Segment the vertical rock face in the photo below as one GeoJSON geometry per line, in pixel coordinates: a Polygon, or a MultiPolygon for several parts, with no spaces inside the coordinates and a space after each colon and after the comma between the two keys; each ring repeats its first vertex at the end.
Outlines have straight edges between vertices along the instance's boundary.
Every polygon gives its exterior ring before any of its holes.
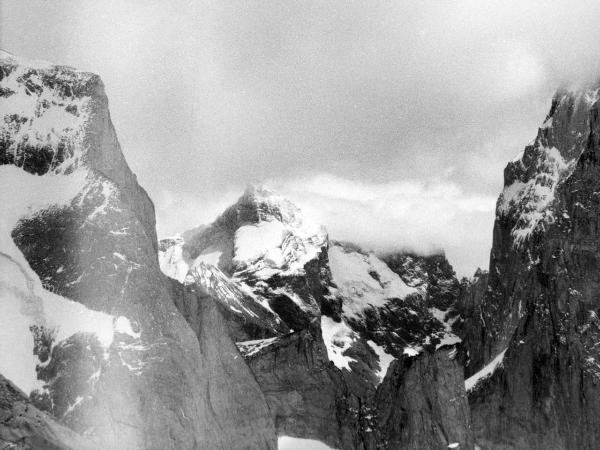
{"type": "Polygon", "coordinates": [[[461,282],[459,294],[459,298],[454,307],[459,314],[460,320],[455,323],[454,330],[463,340],[460,351],[460,359],[464,361],[465,373],[465,378],[473,375],[475,371],[484,366],[485,344],[487,340],[487,332],[483,318],[482,305],[483,300],[487,293],[489,273],[478,268],[473,278],[469,279],[464,278],[461,282]]]}
{"type": "Polygon", "coordinates": [[[159,272],[153,205],[125,162],[109,117],[107,100],[99,77],[66,67],[23,61],[3,53],[0,62],[0,109],[4,120],[0,126],[0,151],[3,215],[0,228],[0,262],[3,274],[0,285],[4,311],[0,326],[15,331],[11,336],[3,335],[1,353],[12,355],[0,365],[0,372],[28,393],[34,403],[66,425],[105,448],[224,448],[275,448],[275,432],[266,404],[254,379],[221,324],[217,310],[203,307],[192,313],[198,328],[192,329],[177,307],[188,294],[159,272]],[[256,420],[250,423],[237,412],[251,409],[256,420]],[[243,394],[230,388],[233,383],[247,388],[243,394]]]}
{"type": "Polygon", "coordinates": [[[597,320],[599,287],[598,194],[600,190],[598,88],[573,92],[559,92],[555,97],[549,114],[536,139],[505,171],[505,188],[498,201],[488,285],[481,301],[481,319],[478,325],[484,346],[473,344],[477,336],[465,337],[472,358],[474,375],[467,381],[477,442],[485,448],[554,449],[594,449],[600,445],[598,432],[600,401],[598,383],[598,341],[600,337],[597,320]]]}
{"type": "MultiPolygon", "coordinates": [[[[412,448],[446,448],[450,445],[472,448],[469,412],[461,367],[455,358],[460,340],[452,331],[458,317],[454,308],[460,288],[453,271],[443,255],[428,257],[403,254],[387,255],[384,260],[349,243],[330,242],[324,230],[305,221],[299,209],[288,201],[263,188],[251,188],[212,224],[161,241],[159,257],[162,270],[202,297],[212,296],[223,313],[230,333],[250,367],[266,399],[279,435],[318,440],[338,449],[412,448]]],[[[196,303],[186,302],[180,306],[185,317],[193,321],[185,305],[196,303]]]]}
{"type": "Polygon", "coordinates": [[[392,363],[388,374],[377,394],[378,414],[382,434],[380,438],[383,448],[422,449],[473,448],[468,401],[463,388],[462,368],[455,359],[456,350],[445,349],[432,354],[426,354],[419,358],[402,358],[392,363]]]}

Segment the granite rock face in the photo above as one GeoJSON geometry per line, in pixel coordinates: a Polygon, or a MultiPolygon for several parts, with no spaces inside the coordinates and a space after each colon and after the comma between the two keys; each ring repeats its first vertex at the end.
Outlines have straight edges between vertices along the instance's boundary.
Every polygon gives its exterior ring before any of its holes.
{"type": "Polygon", "coordinates": [[[598,112],[598,88],[577,91],[559,91],[554,98],[550,112],[534,141],[505,169],[505,188],[498,201],[489,274],[485,291],[475,285],[467,289],[464,304],[479,309],[480,317],[473,313],[471,331],[463,336],[470,355],[468,387],[476,441],[484,449],[593,449],[599,446],[598,348],[599,332],[597,321],[598,301],[598,230],[600,178],[598,163],[600,120],[598,112]]]}
{"type": "Polygon", "coordinates": [[[3,53],[0,66],[0,106],[4,120],[0,128],[0,177],[6,214],[0,232],[1,293],[6,310],[2,326],[20,330],[14,341],[21,346],[12,349],[10,340],[1,343],[3,350],[22,357],[5,360],[0,371],[30,396],[33,404],[102,448],[216,449],[276,447],[274,427],[262,393],[220,321],[219,311],[204,306],[194,312],[195,330],[177,308],[188,294],[160,272],[153,205],[124,160],[108,111],[108,103],[99,77],[67,67],[25,61],[3,53]],[[252,409],[254,419],[251,424],[243,412],[252,409]],[[244,387],[244,393],[231,389],[232,385],[244,387]]]}

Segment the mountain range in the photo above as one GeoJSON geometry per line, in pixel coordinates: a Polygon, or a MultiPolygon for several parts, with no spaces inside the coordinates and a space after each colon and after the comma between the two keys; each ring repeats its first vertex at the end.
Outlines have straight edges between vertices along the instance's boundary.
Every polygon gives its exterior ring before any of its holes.
{"type": "Polygon", "coordinates": [[[126,163],[111,120],[103,84],[97,75],[43,62],[29,61],[4,52],[0,53],[0,194],[2,210],[0,217],[0,445],[7,449],[270,449],[282,448],[383,449],[600,449],[599,295],[600,123],[597,87],[558,91],[537,136],[504,170],[504,188],[497,203],[489,268],[460,281],[443,253],[421,255],[406,251],[375,253],[349,242],[335,241],[320,224],[311,223],[297,206],[264,186],[251,186],[213,222],[158,240],[153,203],[126,163]]]}

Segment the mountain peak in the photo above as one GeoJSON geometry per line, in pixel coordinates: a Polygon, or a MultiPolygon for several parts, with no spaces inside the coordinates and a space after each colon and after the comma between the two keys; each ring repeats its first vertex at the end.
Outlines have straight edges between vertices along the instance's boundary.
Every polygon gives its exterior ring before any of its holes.
{"type": "Polygon", "coordinates": [[[296,226],[302,226],[302,212],[294,203],[272,190],[261,184],[250,184],[246,188],[243,194],[234,205],[225,212],[223,216],[228,216],[231,209],[236,211],[237,220],[240,225],[245,222],[256,223],[267,221],[277,220],[285,224],[296,226]]]}

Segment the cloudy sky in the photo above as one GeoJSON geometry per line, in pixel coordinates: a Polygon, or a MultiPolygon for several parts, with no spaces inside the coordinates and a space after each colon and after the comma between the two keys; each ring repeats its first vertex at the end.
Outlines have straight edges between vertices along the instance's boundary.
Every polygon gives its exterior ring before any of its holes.
{"type": "Polygon", "coordinates": [[[314,219],[325,224],[334,238],[353,240],[376,250],[410,247],[424,252],[443,247],[460,275],[470,275],[477,266],[488,266],[495,200],[502,187],[503,166],[533,138],[548,109],[554,89],[560,85],[586,82],[599,73],[600,31],[600,1],[339,1],[138,1],[2,0],[0,4],[0,47],[15,54],[71,65],[100,74],[105,82],[113,118],[126,158],[156,203],[159,234],[165,236],[212,220],[218,212],[238,197],[248,182],[264,182],[292,198],[314,219]]]}

